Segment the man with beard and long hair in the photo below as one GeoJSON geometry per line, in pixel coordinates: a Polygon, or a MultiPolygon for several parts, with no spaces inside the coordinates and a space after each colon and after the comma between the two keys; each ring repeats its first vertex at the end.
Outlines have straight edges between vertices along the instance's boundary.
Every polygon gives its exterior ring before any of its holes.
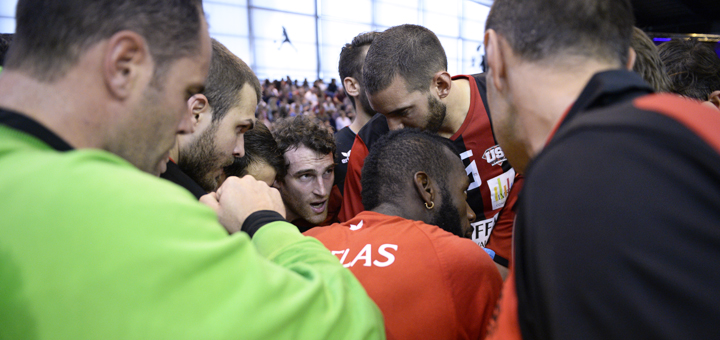
{"type": "Polygon", "coordinates": [[[243,134],[254,126],[255,120],[254,112],[260,97],[260,82],[247,65],[214,38],[212,43],[213,53],[205,91],[190,97],[187,102],[187,109],[192,114],[193,132],[188,134],[178,134],[175,146],[170,150],[167,170],[160,176],[186,188],[198,198],[205,194],[216,190],[224,173],[224,167],[231,165],[236,157],[244,156],[243,134]]]}
{"type": "Polygon", "coordinates": [[[462,237],[476,217],[466,200],[469,181],[463,165],[449,140],[413,128],[388,133],[379,140],[365,161],[362,173],[363,203],[367,209],[348,221],[325,227],[314,228],[304,233],[318,239],[351,270],[383,312],[388,339],[482,339],[500,290],[502,280],[490,257],[472,241],[462,237]]]}
{"type": "Polygon", "coordinates": [[[400,25],[388,29],[377,36],[368,50],[363,69],[363,83],[369,102],[374,110],[382,114],[375,117],[360,131],[350,154],[340,221],[351,218],[364,209],[360,199],[361,183],[359,170],[362,166],[363,160],[377,138],[388,131],[407,127],[420,129],[437,134],[451,141],[462,158],[469,181],[468,192],[468,203],[478,216],[477,221],[472,224],[472,230],[463,236],[470,237],[492,255],[504,276],[511,261],[511,239],[514,216],[513,210],[521,184],[521,177],[516,178],[516,174],[494,137],[487,109],[484,74],[451,76],[447,71],[447,60],[443,47],[435,34],[426,28],[415,25],[400,25]]]}

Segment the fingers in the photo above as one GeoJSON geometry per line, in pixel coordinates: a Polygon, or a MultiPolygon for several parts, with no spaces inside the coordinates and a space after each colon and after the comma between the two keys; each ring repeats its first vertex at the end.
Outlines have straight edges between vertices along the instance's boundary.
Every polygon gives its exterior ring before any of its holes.
{"type": "Polygon", "coordinates": [[[216,193],[213,192],[202,196],[199,201],[213,209],[217,214],[220,208],[216,193]]]}

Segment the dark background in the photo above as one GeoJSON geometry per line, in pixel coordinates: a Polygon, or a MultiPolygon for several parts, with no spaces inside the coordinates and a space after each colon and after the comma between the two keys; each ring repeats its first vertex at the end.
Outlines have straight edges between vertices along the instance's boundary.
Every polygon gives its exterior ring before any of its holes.
{"type": "Polygon", "coordinates": [[[720,0],[631,0],[634,9],[636,20],[636,26],[642,29],[646,32],[671,33],[689,33],[720,34],[720,0]]]}

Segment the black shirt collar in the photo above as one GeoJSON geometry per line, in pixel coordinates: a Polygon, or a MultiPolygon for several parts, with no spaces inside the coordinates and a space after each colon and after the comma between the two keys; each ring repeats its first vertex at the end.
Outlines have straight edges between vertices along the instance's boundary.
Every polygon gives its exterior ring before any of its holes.
{"type": "Polygon", "coordinates": [[[31,135],[39,139],[58,151],[69,151],[75,149],[57,135],[36,121],[22,114],[4,109],[0,109],[0,124],[4,125],[31,135]]]}
{"type": "Polygon", "coordinates": [[[639,74],[630,71],[618,69],[598,73],[593,76],[571,108],[561,126],[570,120],[580,112],[588,111],[590,109],[603,107],[615,103],[633,99],[654,92],[653,88],[645,82],[639,74]]]}

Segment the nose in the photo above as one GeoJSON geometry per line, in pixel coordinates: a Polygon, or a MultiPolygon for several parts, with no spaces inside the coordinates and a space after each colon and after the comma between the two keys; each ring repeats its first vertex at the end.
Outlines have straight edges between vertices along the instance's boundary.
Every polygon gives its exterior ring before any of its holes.
{"type": "Polygon", "coordinates": [[[315,183],[315,187],[313,191],[313,193],[319,196],[323,197],[327,196],[328,190],[325,185],[322,176],[318,176],[316,179],[315,183]]]}
{"type": "Polygon", "coordinates": [[[400,120],[401,119],[388,118],[387,120],[389,129],[392,130],[399,130],[404,128],[404,126],[400,120]]]}
{"type": "Polygon", "coordinates": [[[233,150],[233,156],[237,158],[240,158],[244,156],[244,134],[243,134],[238,137],[237,141],[233,150]]]}
{"type": "Polygon", "coordinates": [[[180,134],[190,134],[194,132],[194,126],[191,112],[184,112],[184,114],[181,119],[177,128],[177,133],[180,134]]]}
{"type": "Polygon", "coordinates": [[[476,215],[472,209],[466,201],[467,209],[467,218],[471,224],[472,223],[475,222],[476,218],[476,215]]]}

